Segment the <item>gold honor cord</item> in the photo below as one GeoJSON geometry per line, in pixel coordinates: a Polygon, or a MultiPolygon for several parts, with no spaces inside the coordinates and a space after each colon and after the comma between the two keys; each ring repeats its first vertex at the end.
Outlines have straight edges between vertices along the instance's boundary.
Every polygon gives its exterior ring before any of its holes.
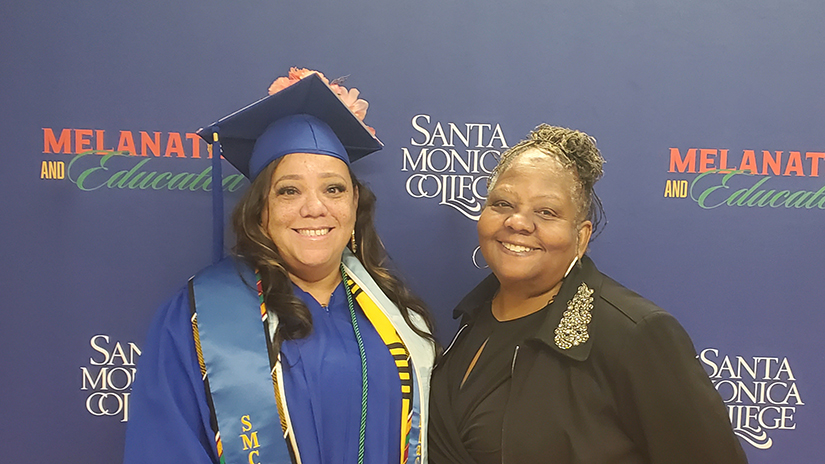
{"type": "MultiPolygon", "coordinates": [[[[213,430],[216,448],[220,464],[225,464],[225,460],[223,456],[223,447],[217,423],[217,418],[215,414],[215,410],[211,395],[201,344],[197,322],[197,314],[194,310],[195,306],[192,304],[192,314],[190,320],[192,325],[193,337],[197,356],[200,370],[207,398],[207,402],[210,410],[210,424],[213,430]]],[[[195,300],[190,294],[190,302],[195,300]]]]}

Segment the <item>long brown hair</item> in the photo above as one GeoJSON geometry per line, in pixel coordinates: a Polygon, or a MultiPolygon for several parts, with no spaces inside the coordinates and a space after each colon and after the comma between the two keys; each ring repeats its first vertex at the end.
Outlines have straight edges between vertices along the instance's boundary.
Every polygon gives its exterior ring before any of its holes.
{"type": "MultiPolygon", "coordinates": [[[[284,261],[265,229],[261,224],[261,215],[267,204],[272,174],[280,161],[276,160],[271,163],[258,175],[235,208],[232,219],[236,242],[232,253],[260,272],[266,310],[275,314],[279,322],[273,349],[278,350],[281,342],[285,340],[305,338],[312,331],[312,318],[308,309],[301,300],[294,295],[284,261]]],[[[405,321],[415,333],[437,345],[433,332],[432,319],[423,302],[411,292],[405,284],[385,266],[387,254],[375,228],[374,220],[376,197],[364,184],[360,183],[350,168],[350,174],[353,185],[359,194],[356,217],[355,232],[357,246],[356,255],[371,276],[386,295],[399,309],[405,321]],[[419,327],[412,322],[410,312],[416,313],[424,320],[426,327],[419,327]]]]}

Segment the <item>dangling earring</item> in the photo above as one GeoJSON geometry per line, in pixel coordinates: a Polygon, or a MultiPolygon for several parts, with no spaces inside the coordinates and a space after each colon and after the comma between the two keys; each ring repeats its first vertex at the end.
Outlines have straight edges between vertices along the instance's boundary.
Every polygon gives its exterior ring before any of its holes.
{"type": "Polygon", "coordinates": [[[571,271],[575,264],[577,263],[578,259],[578,255],[576,255],[565,273],[563,278],[566,278],[571,271]]]}
{"type": "Polygon", "coordinates": [[[353,228],[351,236],[351,249],[353,253],[356,253],[357,251],[356,239],[355,235],[355,231],[353,228]]]}

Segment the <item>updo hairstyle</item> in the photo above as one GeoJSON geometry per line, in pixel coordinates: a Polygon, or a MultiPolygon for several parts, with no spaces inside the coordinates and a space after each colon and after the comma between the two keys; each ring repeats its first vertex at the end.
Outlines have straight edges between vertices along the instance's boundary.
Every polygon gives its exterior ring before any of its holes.
{"type": "Polygon", "coordinates": [[[583,132],[567,128],[549,125],[542,123],[530,132],[527,139],[523,140],[502,154],[499,163],[493,171],[487,184],[488,192],[492,190],[500,177],[520,155],[531,149],[535,149],[558,161],[562,167],[574,175],[576,187],[573,196],[578,208],[580,221],[590,220],[593,226],[593,236],[597,235],[597,231],[604,220],[604,212],[601,201],[594,190],[594,184],[603,176],[603,165],[605,161],[597,147],[595,138],[583,132]]]}

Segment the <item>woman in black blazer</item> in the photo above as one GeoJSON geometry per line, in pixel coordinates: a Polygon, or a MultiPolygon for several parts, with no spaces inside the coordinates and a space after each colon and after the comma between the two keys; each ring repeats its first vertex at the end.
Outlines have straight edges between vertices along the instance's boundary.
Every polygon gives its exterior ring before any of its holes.
{"type": "Polygon", "coordinates": [[[541,124],[522,142],[506,152],[489,180],[487,201],[477,225],[481,250],[493,273],[463,299],[453,314],[462,319],[462,327],[434,371],[431,387],[429,447],[430,464],[487,463],[677,464],[746,463],[746,457],[732,430],[725,407],[697,360],[691,339],[671,315],[601,273],[585,254],[592,232],[600,217],[601,206],[592,186],[601,177],[603,160],[592,138],[581,132],[541,124]]]}

